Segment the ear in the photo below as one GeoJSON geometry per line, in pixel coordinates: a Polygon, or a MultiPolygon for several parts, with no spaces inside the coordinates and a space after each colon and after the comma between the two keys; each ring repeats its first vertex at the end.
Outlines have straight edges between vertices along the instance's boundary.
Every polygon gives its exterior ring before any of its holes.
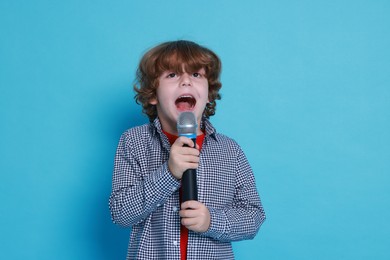
{"type": "Polygon", "coordinates": [[[158,101],[157,102],[157,98],[152,98],[154,99],[150,99],[149,104],[153,105],[157,105],[158,101]]]}

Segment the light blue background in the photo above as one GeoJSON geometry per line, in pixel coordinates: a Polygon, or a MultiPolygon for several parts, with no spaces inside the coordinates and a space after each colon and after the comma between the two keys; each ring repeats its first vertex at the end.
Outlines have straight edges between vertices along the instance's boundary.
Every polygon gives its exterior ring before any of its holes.
{"type": "Polygon", "coordinates": [[[257,184],[268,217],[255,240],[233,243],[237,259],[390,259],[388,247],[390,243],[390,147],[390,2],[385,0],[325,1],[177,1],[66,1],[38,0],[34,1],[2,0],[0,4],[0,141],[0,197],[0,259],[125,259],[129,230],[111,224],[108,208],[114,154],[119,136],[127,128],[147,122],[133,99],[132,85],[137,62],[146,49],[165,40],[188,39],[206,45],[219,54],[223,62],[222,99],[218,104],[217,114],[212,120],[218,130],[236,139],[242,146],[256,174],[257,184]]]}

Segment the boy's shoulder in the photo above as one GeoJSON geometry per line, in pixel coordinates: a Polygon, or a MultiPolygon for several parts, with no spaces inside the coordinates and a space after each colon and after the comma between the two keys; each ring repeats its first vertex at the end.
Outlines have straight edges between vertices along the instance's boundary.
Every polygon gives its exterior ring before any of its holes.
{"type": "Polygon", "coordinates": [[[224,134],[219,132],[216,132],[214,133],[216,140],[220,141],[229,142],[237,143],[236,142],[233,138],[232,138],[224,134]]]}
{"type": "Polygon", "coordinates": [[[121,138],[122,139],[127,143],[141,142],[146,139],[150,139],[151,136],[153,131],[152,130],[150,126],[151,125],[147,123],[142,125],[132,127],[126,130],[122,133],[121,138]]]}
{"type": "Polygon", "coordinates": [[[150,125],[149,123],[145,123],[145,124],[140,125],[129,128],[123,132],[123,135],[132,135],[141,134],[145,134],[150,132],[150,125]]]}
{"type": "Polygon", "coordinates": [[[216,142],[215,143],[221,146],[226,146],[237,149],[241,149],[241,148],[237,141],[234,139],[224,134],[215,132],[217,133],[214,133],[214,138],[216,142]]]}

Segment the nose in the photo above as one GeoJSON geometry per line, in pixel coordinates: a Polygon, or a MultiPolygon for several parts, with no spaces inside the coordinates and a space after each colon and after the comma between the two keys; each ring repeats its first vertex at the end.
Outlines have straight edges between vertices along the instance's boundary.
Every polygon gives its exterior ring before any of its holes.
{"type": "Polygon", "coordinates": [[[187,73],[183,73],[181,76],[181,80],[180,85],[183,86],[190,86],[191,84],[191,78],[189,74],[187,73]]]}

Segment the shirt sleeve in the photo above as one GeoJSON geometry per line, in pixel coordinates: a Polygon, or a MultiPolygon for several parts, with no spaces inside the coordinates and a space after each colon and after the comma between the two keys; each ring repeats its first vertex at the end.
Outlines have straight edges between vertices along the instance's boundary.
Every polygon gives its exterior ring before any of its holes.
{"type": "Polygon", "coordinates": [[[125,133],[121,136],[116,153],[114,165],[114,170],[112,184],[112,192],[109,200],[109,204],[112,220],[116,224],[127,227],[140,223],[145,220],[148,216],[167,200],[180,186],[180,182],[174,178],[168,169],[167,162],[164,163],[153,172],[145,172],[147,167],[142,166],[142,160],[148,160],[140,155],[143,152],[135,154],[131,151],[136,145],[131,142],[131,137],[125,133]]]}
{"type": "Polygon", "coordinates": [[[239,149],[236,162],[236,175],[235,194],[232,205],[230,207],[222,208],[209,208],[211,217],[211,221],[209,229],[201,235],[213,238],[217,240],[226,242],[243,240],[248,239],[253,239],[257,233],[261,225],[265,220],[266,216],[256,188],[254,175],[247,159],[241,149],[239,149]]]}

